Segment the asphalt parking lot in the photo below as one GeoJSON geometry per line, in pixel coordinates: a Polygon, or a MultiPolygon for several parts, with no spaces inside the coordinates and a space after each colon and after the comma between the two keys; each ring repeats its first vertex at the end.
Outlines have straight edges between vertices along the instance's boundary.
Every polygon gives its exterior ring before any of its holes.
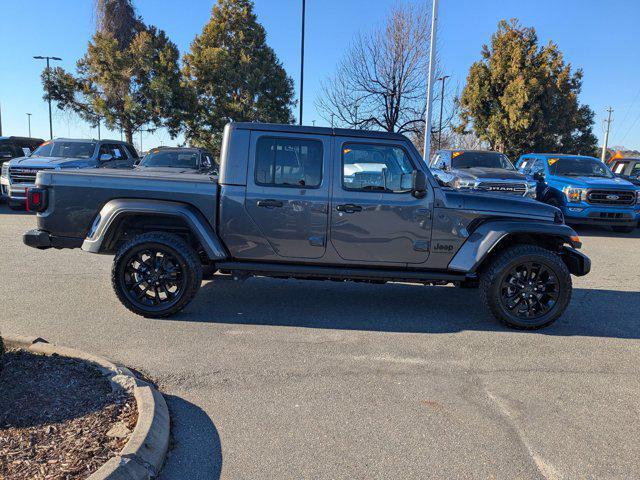
{"type": "Polygon", "coordinates": [[[21,234],[36,225],[32,215],[14,213],[0,204],[0,328],[4,333],[40,336],[57,343],[91,351],[128,365],[152,377],[165,393],[173,416],[173,443],[161,479],[272,478],[404,478],[639,478],[640,470],[640,229],[630,236],[601,230],[578,230],[593,264],[592,274],[574,280],[574,298],[566,314],[554,325],[537,333],[506,330],[483,310],[477,291],[395,284],[375,286],[347,283],[250,279],[243,283],[220,278],[204,284],[194,303],[176,317],[162,321],[133,316],[118,302],[109,285],[111,258],[77,251],[37,251],[22,245],[21,234]]]}

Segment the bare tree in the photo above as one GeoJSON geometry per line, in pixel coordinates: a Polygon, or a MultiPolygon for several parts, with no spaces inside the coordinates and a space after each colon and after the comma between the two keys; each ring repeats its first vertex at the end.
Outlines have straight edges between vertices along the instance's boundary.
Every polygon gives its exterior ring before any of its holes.
{"type": "Polygon", "coordinates": [[[430,23],[429,14],[422,4],[406,3],[394,7],[390,12],[383,26],[367,34],[361,34],[356,37],[349,51],[339,65],[336,74],[322,84],[322,97],[315,103],[322,118],[339,126],[379,129],[391,132],[416,133],[424,129],[424,118],[426,102],[428,49],[430,34],[430,23]]]}

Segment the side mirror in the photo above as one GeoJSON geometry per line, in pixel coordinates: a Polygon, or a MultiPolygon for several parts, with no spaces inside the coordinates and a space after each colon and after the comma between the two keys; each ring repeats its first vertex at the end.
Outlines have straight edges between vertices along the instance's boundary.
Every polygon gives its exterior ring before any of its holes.
{"type": "Polygon", "coordinates": [[[109,161],[113,159],[113,155],[108,153],[104,153],[100,155],[99,160],[99,161],[104,162],[109,161]]]}
{"type": "Polygon", "coordinates": [[[416,170],[413,172],[412,183],[412,195],[417,198],[424,198],[426,194],[427,190],[427,177],[425,173],[421,170],[416,170]]]}

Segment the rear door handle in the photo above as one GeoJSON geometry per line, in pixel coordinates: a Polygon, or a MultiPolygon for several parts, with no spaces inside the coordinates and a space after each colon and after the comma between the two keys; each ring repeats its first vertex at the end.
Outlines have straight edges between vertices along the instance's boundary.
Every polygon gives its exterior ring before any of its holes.
{"type": "Polygon", "coordinates": [[[271,208],[283,207],[283,202],[281,201],[271,199],[267,199],[265,200],[258,200],[256,203],[258,207],[271,208]]]}
{"type": "Polygon", "coordinates": [[[336,206],[336,210],[341,212],[348,213],[352,213],[362,211],[362,207],[358,205],[352,204],[342,204],[344,205],[340,205],[336,206]]]}

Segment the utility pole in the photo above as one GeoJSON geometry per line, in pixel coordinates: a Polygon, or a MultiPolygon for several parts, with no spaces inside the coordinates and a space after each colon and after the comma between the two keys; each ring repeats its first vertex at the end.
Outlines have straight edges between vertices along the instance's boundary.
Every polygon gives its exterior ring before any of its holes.
{"type": "Polygon", "coordinates": [[[305,32],[305,0],[302,0],[302,18],[301,41],[301,62],[300,85],[300,95],[299,118],[299,125],[302,125],[303,119],[303,94],[304,72],[304,54],[305,32]]]}
{"type": "Polygon", "coordinates": [[[611,115],[613,111],[613,110],[610,106],[607,110],[608,114],[608,117],[606,121],[606,128],[604,140],[604,144],[602,149],[601,160],[604,164],[606,158],[606,154],[608,145],[608,140],[610,128],[611,120],[611,115]]]}
{"type": "Polygon", "coordinates": [[[438,135],[438,149],[442,148],[441,147],[442,120],[443,114],[443,105],[445,86],[445,80],[451,76],[446,75],[445,76],[438,78],[437,81],[442,81],[441,95],[440,102],[439,124],[438,135]]]}
{"type": "Polygon", "coordinates": [[[31,129],[30,118],[32,114],[30,113],[26,113],[26,114],[28,117],[28,137],[31,138],[31,129]]]}
{"type": "Polygon", "coordinates": [[[98,136],[98,140],[102,139],[101,138],[100,123],[100,119],[98,118],[97,124],[98,136]]]}
{"type": "MultiPolygon", "coordinates": [[[[50,56],[34,56],[33,59],[46,59],[47,71],[47,81],[50,86],[50,60],[54,60],[61,61],[62,59],[58,57],[50,56]]],[[[50,139],[53,139],[52,122],[51,98],[50,87],[47,92],[48,102],[49,117],[50,135],[50,139]]]]}
{"type": "Polygon", "coordinates": [[[435,68],[435,56],[437,24],[438,4],[438,0],[432,0],[432,13],[430,37],[430,45],[428,70],[427,99],[425,121],[424,150],[424,160],[426,164],[429,160],[430,148],[431,122],[431,110],[434,68],[435,68]]]}

